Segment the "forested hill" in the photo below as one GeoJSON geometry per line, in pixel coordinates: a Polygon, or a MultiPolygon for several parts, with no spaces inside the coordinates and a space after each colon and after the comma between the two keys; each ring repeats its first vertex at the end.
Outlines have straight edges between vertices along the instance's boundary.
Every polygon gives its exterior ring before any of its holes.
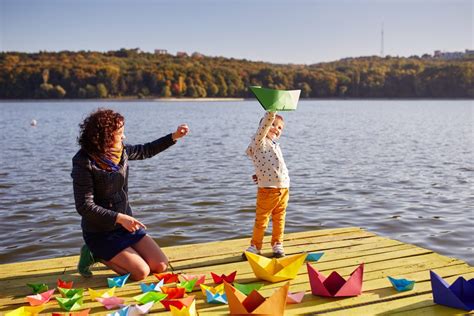
{"type": "Polygon", "coordinates": [[[0,99],[71,98],[158,97],[188,97],[192,98],[207,97],[213,98],[250,97],[248,86],[255,85],[279,89],[302,89],[302,98],[474,98],[473,70],[474,58],[446,61],[430,58],[366,57],[345,59],[333,62],[309,65],[275,64],[219,57],[208,57],[197,54],[179,57],[141,52],[135,49],[104,52],[56,52],[26,53],[6,52],[0,53],[0,99]]]}

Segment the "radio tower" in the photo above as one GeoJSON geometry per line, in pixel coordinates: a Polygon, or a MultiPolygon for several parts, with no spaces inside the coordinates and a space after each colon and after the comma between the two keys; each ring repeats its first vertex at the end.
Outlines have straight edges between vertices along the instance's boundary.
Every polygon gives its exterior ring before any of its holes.
{"type": "Polygon", "coordinates": [[[383,59],[384,57],[384,24],[382,21],[381,36],[381,49],[380,54],[383,59]]]}

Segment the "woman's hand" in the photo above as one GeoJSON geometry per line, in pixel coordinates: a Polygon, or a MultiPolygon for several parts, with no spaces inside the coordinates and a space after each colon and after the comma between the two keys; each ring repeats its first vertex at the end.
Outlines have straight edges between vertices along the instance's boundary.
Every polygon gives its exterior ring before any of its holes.
{"type": "Polygon", "coordinates": [[[125,214],[119,213],[116,219],[116,223],[120,224],[121,225],[127,230],[130,232],[134,232],[140,228],[141,227],[146,229],[146,226],[142,223],[136,219],[130,216],[125,214]]]}
{"type": "Polygon", "coordinates": [[[178,126],[177,130],[173,133],[172,132],[172,137],[173,141],[176,141],[178,139],[187,135],[189,131],[189,128],[187,124],[182,124],[178,126]]]}

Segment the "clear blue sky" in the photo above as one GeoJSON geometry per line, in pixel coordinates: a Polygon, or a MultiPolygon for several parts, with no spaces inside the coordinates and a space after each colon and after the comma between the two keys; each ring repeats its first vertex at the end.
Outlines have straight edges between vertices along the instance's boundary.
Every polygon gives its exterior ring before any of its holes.
{"type": "Polygon", "coordinates": [[[84,50],[104,51],[138,47],[144,51],[152,52],[156,48],[166,49],[173,54],[179,51],[198,52],[211,56],[221,56],[281,63],[312,63],[335,60],[346,57],[354,57],[381,54],[381,27],[384,22],[384,55],[401,56],[432,54],[434,50],[453,51],[463,51],[473,47],[473,0],[308,0],[125,0],[0,0],[0,51],[17,51],[28,52],[69,50],[73,51],[84,50]]]}

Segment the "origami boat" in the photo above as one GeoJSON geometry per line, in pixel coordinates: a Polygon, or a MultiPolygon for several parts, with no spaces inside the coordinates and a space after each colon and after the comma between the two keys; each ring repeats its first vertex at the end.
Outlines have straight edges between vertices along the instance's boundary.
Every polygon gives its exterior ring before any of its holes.
{"type": "Polygon", "coordinates": [[[224,286],[229,306],[230,315],[264,315],[283,316],[286,305],[286,300],[289,287],[289,283],[287,283],[282,287],[275,291],[269,298],[265,298],[257,291],[253,291],[247,296],[225,281],[224,286]]]}
{"type": "Polygon", "coordinates": [[[277,282],[295,278],[299,270],[306,258],[307,254],[303,253],[295,255],[288,256],[281,258],[274,258],[270,259],[259,255],[248,252],[244,252],[256,277],[265,280],[272,282],[277,282]]]}
{"type": "Polygon", "coordinates": [[[260,86],[251,86],[250,89],[254,94],[259,102],[266,111],[291,111],[296,110],[301,90],[280,90],[258,87],[260,86]]]}
{"type": "Polygon", "coordinates": [[[468,281],[462,277],[458,277],[451,286],[438,275],[434,272],[430,270],[430,276],[434,302],[438,304],[469,311],[474,310],[474,278],[468,281]]]}
{"type": "Polygon", "coordinates": [[[326,278],[308,263],[307,264],[308,273],[312,294],[317,296],[334,297],[339,297],[356,296],[360,295],[362,291],[363,273],[364,264],[363,263],[353,271],[347,281],[335,271],[334,271],[326,278]]]}

